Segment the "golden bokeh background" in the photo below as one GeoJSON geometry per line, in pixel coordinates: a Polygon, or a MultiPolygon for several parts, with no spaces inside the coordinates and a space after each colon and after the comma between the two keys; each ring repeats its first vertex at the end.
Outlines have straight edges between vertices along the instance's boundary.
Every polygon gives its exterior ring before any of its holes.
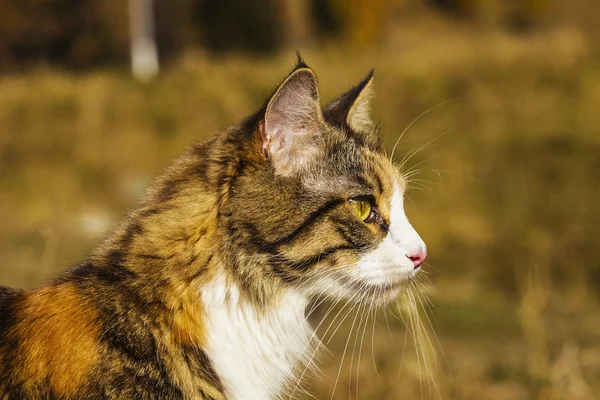
{"type": "MultiPolygon", "coordinates": [[[[418,284],[392,307],[374,316],[353,312],[336,331],[310,393],[318,399],[600,399],[600,217],[600,4],[592,0],[561,1],[557,0],[263,0],[259,1],[155,0],[156,39],[161,65],[160,74],[146,83],[133,79],[129,67],[128,7],[124,0],[3,0],[0,11],[0,284],[31,289],[84,257],[138,201],[154,175],[196,140],[203,140],[254,111],[294,64],[296,47],[319,77],[324,102],[357,83],[371,68],[375,68],[375,114],[383,126],[388,150],[404,132],[394,154],[407,170],[417,171],[407,202],[409,217],[428,245],[430,255],[418,284]],[[420,325],[411,309],[420,307],[420,325]]],[[[318,331],[324,335],[330,319],[318,331]]]]}

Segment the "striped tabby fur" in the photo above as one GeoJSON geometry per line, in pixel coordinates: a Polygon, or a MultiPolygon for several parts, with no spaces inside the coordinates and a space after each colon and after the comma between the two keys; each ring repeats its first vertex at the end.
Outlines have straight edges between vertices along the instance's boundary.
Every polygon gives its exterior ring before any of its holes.
{"type": "Polygon", "coordinates": [[[317,296],[351,299],[367,298],[383,302],[395,297],[402,284],[416,274],[409,252],[424,251],[424,245],[405,218],[402,203],[405,181],[382,151],[380,134],[368,117],[372,74],[350,91],[321,110],[315,74],[300,59],[297,66],[260,111],[207,142],[192,147],[157,179],[143,202],[89,258],[39,289],[25,291],[0,287],[0,397],[7,399],[270,399],[279,396],[315,340],[305,317],[306,307],[317,296]],[[372,214],[365,223],[354,214],[349,200],[359,198],[373,205],[372,214]]]}

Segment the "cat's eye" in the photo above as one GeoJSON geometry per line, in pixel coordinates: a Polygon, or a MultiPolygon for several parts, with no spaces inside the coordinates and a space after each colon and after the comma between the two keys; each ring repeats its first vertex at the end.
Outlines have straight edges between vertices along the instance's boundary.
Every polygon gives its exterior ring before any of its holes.
{"type": "Polygon", "coordinates": [[[371,215],[372,211],[372,207],[370,202],[366,200],[362,199],[350,199],[349,202],[352,209],[358,218],[362,221],[367,221],[371,215]]]}

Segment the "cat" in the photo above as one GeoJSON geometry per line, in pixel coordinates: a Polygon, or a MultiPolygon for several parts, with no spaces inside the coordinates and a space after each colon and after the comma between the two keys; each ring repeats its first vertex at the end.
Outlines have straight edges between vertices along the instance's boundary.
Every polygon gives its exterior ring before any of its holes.
{"type": "Polygon", "coordinates": [[[426,255],[426,246],[407,219],[402,205],[406,181],[383,151],[381,132],[370,118],[373,72],[349,91],[321,109],[316,75],[299,56],[297,65],[258,111],[236,126],[191,149],[172,164],[152,186],[139,207],[87,259],[40,288],[26,291],[0,287],[0,397],[8,399],[204,399],[257,400],[278,398],[293,379],[298,365],[304,363],[318,341],[306,317],[308,304],[318,296],[373,305],[389,302],[417,273],[426,255]]]}

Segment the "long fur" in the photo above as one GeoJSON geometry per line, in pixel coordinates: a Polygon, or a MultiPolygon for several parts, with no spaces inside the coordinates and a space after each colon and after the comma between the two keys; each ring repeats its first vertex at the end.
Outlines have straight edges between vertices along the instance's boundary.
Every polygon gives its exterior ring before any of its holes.
{"type": "Polygon", "coordinates": [[[379,133],[365,122],[369,96],[362,91],[370,86],[370,78],[321,111],[315,75],[302,60],[263,107],[240,124],[187,151],[155,181],[141,205],[87,259],[38,290],[24,291],[0,287],[0,398],[129,399],[273,399],[294,381],[298,365],[311,365],[311,350],[317,342],[306,318],[306,306],[317,296],[363,300],[385,291],[391,299],[398,283],[415,275],[407,254],[423,245],[403,214],[401,199],[405,182],[381,150],[379,133]],[[367,198],[377,215],[372,221],[361,221],[353,212],[348,199],[367,198]]]}

